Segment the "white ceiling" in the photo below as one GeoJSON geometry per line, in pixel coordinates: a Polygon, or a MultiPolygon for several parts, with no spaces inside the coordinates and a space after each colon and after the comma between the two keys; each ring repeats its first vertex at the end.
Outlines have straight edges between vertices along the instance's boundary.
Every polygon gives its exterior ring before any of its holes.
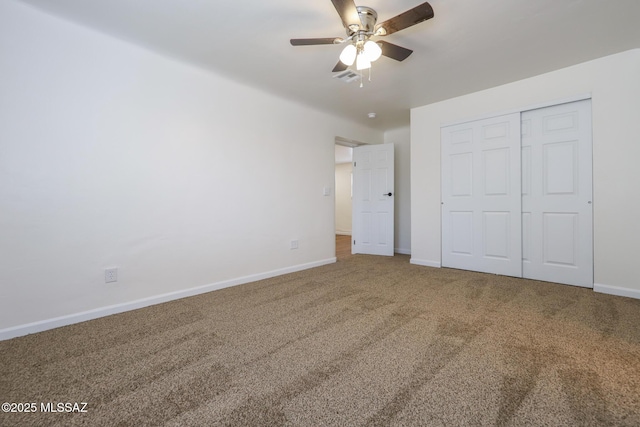
{"type": "MultiPolygon", "coordinates": [[[[640,46],[640,0],[430,0],[436,16],[432,19],[386,37],[386,41],[414,50],[414,54],[402,63],[384,57],[373,64],[371,83],[366,80],[363,89],[356,83],[347,84],[332,78],[332,71],[342,47],[338,45],[292,47],[289,38],[336,37],[345,35],[340,19],[330,0],[303,1],[297,0],[243,0],[20,0],[55,14],[173,57],[196,64],[246,84],[344,116],[379,129],[388,129],[408,124],[410,108],[513,81],[640,46]],[[368,112],[377,112],[377,119],[366,118],[368,112]]],[[[368,6],[377,10],[380,23],[419,4],[423,0],[364,0],[355,4],[368,6]]]]}

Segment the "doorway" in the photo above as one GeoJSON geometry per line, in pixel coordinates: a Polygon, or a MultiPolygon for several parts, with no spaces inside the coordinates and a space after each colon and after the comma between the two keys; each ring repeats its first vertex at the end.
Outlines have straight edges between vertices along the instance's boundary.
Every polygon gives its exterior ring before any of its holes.
{"type": "Polygon", "coordinates": [[[352,198],[353,168],[352,164],[353,154],[353,147],[358,144],[343,141],[336,137],[335,148],[335,226],[336,248],[336,258],[343,259],[347,256],[351,256],[352,214],[352,198]]]}

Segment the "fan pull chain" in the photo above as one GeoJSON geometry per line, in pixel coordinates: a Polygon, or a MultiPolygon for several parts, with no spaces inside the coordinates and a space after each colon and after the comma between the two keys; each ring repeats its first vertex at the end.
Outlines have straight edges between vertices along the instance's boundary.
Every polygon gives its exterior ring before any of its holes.
{"type": "MultiPolygon", "coordinates": [[[[360,81],[360,86],[358,87],[362,88],[364,86],[363,83],[363,78],[364,78],[362,70],[359,71],[360,81]]],[[[368,70],[368,81],[371,82],[371,77],[372,71],[371,71],[373,67],[369,67],[368,70]]]]}

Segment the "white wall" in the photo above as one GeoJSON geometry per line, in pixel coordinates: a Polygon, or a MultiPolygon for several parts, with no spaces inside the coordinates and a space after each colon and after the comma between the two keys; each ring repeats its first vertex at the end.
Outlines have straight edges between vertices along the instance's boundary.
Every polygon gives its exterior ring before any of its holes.
{"type": "Polygon", "coordinates": [[[394,207],[395,211],[394,222],[394,244],[395,252],[405,254],[411,254],[411,198],[410,153],[411,149],[410,126],[403,127],[386,131],[384,137],[386,143],[394,143],[395,175],[395,182],[394,207]]]}
{"type": "Polygon", "coordinates": [[[351,184],[352,180],[351,176],[353,167],[351,163],[335,164],[335,197],[336,209],[335,216],[336,234],[351,235],[352,229],[352,205],[351,184]]]}
{"type": "Polygon", "coordinates": [[[640,297],[640,283],[635,259],[640,238],[640,169],[638,165],[640,154],[640,49],[628,51],[487,90],[413,109],[411,115],[412,263],[439,266],[441,258],[440,247],[440,128],[443,124],[488,114],[523,108],[537,104],[587,93],[592,95],[593,126],[594,234],[594,265],[595,289],[600,291],[640,297]]]}
{"type": "Polygon", "coordinates": [[[334,197],[323,196],[323,187],[334,187],[334,139],[336,135],[381,144],[384,134],[245,86],[48,15],[9,0],[0,4],[0,339],[183,295],[334,261],[334,197]],[[119,282],[105,285],[104,268],[119,267],[119,282]],[[289,250],[290,239],[299,239],[299,250],[289,250]]]}

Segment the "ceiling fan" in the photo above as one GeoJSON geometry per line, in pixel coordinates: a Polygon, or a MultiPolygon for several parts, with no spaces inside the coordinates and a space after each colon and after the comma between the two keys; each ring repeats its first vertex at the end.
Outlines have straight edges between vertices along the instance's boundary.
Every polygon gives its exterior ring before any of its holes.
{"type": "Polygon", "coordinates": [[[385,41],[372,41],[371,37],[385,36],[409,27],[434,17],[434,12],[428,1],[377,25],[377,12],[370,7],[362,6],[356,6],[353,0],[331,0],[341,19],[348,37],[294,39],[290,40],[291,45],[296,46],[348,43],[340,55],[340,60],[332,71],[337,72],[344,71],[355,62],[357,70],[363,70],[371,67],[371,63],[383,55],[398,61],[403,61],[414,51],[385,41]]]}

